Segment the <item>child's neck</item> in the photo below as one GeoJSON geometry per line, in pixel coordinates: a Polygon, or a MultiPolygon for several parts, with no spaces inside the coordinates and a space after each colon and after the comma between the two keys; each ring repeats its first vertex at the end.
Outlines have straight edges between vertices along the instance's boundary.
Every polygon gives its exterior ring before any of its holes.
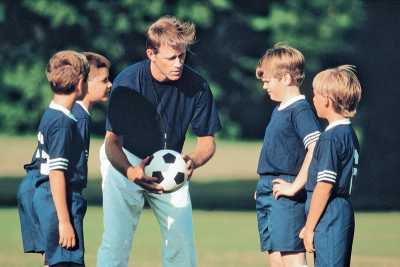
{"type": "Polygon", "coordinates": [[[52,101],[57,104],[62,106],[69,110],[71,110],[75,101],[75,98],[73,94],[67,95],[55,94],[53,97],[52,101]]]}
{"type": "Polygon", "coordinates": [[[332,111],[333,112],[331,112],[325,116],[325,118],[328,122],[330,124],[335,122],[338,121],[346,119],[348,119],[342,115],[332,111]]]}
{"type": "Polygon", "coordinates": [[[86,97],[81,101],[84,106],[87,110],[88,111],[90,112],[92,108],[93,104],[88,97],[86,97]]]}
{"type": "Polygon", "coordinates": [[[298,86],[287,86],[286,89],[282,99],[281,103],[285,103],[286,102],[292,98],[301,95],[300,90],[298,86]]]}

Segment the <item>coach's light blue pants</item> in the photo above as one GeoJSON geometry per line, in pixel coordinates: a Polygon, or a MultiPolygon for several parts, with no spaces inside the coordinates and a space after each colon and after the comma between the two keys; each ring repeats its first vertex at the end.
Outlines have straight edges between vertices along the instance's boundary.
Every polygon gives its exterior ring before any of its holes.
{"type": "MultiPolygon", "coordinates": [[[[136,184],[130,181],[116,170],[106,158],[104,144],[100,150],[101,172],[102,177],[104,229],[102,241],[98,252],[97,261],[97,267],[124,267],[128,266],[129,255],[131,251],[132,240],[144,205],[144,199],[147,200],[155,215],[160,225],[163,241],[163,253],[162,255],[163,267],[192,267],[196,266],[196,259],[193,236],[192,215],[192,209],[188,185],[184,186],[175,192],[166,194],[155,194],[149,193],[136,184]]],[[[134,155],[124,150],[131,164],[135,166],[139,164],[140,159],[134,155]]]]}

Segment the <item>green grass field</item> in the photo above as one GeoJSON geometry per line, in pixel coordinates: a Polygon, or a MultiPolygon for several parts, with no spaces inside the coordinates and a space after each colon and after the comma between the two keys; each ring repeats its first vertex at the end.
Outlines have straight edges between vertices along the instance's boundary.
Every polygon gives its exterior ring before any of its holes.
{"type": "MultiPolygon", "coordinates": [[[[258,250],[258,241],[255,212],[232,212],[194,211],[195,234],[199,266],[216,267],[225,266],[223,267],[265,266],[265,257],[258,250]]],[[[399,252],[400,242],[400,213],[356,213],[356,220],[357,224],[353,252],[352,267],[393,267],[400,266],[400,256],[399,252]]],[[[11,267],[40,266],[42,261],[41,256],[33,254],[22,254],[19,224],[16,208],[2,208],[0,212],[0,234],[2,242],[0,244],[0,266],[11,267]]],[[[145,210],[141,218],[134,242],[129,266],[154,267],[161,267],[161,245],[159,229],[151,210],[145,210]]],[[[102,213],[99,207],[89,207],[85,223],[86,266],[95,266],[96,252],[101,239],[102,229],[102,213]]]]}
{"type": "MultiPolygon", "coordinates": [[[[247,209],[247,212],[231,211],[194,211],[195,234],[199,266],[220,267],[265,266],[265,256],[258,250],[258,238],[254,206],[254,202],[251,197],[255,186],[257,177],[255,172],[261,142],[240,142],[218,141],[217,153],[207,166],[196,171],[191,187],[191,192],[194,208],[211,209],[247,209]]],[[[400,266],[400,212],[360,213],[356,214],[356,230],[353,251],[352,267],[391,267],[400,266]]],[[[35,136],[20,137],[0,136],[0,147],[7,153],[0,153],[0,204],[15,205],[15,194],[19,181],[24,174],[22,165],[30,160],[35,144],[35,136]]],[[[16,207],[0,208],[0,267],[8,267],[41,266],[42,260],[40,255],[23,254],[21,246],[19,223],[16,207]]],[[[144,211],[133,246],[130,266],[153,267],[161,266],[161,244],[159,228],[150,210],[144,211]]],[[[96,252],[101,239],[102,229],[102,213],[100,207],[90,206],[85,221],[86,266],[95,266],[96,252]]],[[[89,163],[89,185],[86,191],[89,198],[95,198],[90,203],[99,203],[100,191],[98,150],[102,142],[102,139],[92,139],[89,163]]],[[[185,146],[184,151],[190,151],[195,144],[192,139],[185,146]]]]}

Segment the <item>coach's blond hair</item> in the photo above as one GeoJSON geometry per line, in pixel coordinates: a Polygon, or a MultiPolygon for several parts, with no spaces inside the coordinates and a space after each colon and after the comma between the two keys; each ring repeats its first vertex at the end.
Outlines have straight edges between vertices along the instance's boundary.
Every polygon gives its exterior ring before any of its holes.
{"type": "Polygon", "coordinates": [[[357,106],[361,99],[362,89],[358,78],[357,77],[355,72],[356,68],[352,65],[342,65],[335,68],[328,69],[320,72],[313,78],[313,88],[317,92],[330,98],[333,104],[334,110],[345,117],[349,118],[353,117],[356,113],[357,106]]]}
{"type": "Polygon", "coordinates": [[[49,82],[51,88],[53,92],[60,94],[68,94],[72,93],[75,89],[75,85],[79,82],[80,79],[87,80],[89,69],[89,65],[86,57],[82,54],[75,51],[68,50],[58,52],[51,57],[47,65],[46,71],[46,75],[49,82]]]}
{"type": "Polygon", "coordinates": [[[261,80],[265,72],[271,73],[272,77],[280,79],[286,74],[289,74],[298,87],[301,85],[305,77],[304,70],[304,66],[305,60],[303,54],[298,50],[292,47],[279,43],[274,45],[274,47],[267,50],[264,55],[260,59],[256,68],[256,77],[261,80]]]}
{"type": "Polygon", "coordinates": [[[159,48],[162,44],[167,45],[174,47],[177,47],[182,45],[187,46],[191,45],[195,39],[195,27],[193,23],[187,22],[183,22],[172,16],[164,16],[159,19],[150,26],[147,32],[147,37],[146,48],[151,49],[157,54],[159,48]]]}

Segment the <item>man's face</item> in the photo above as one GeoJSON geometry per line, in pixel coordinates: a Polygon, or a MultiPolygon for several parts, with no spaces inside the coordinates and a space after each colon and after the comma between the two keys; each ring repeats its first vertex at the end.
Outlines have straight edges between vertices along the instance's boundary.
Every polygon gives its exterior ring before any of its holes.
{"type": "Polygon", "coordinates": [[[108,95],[111,89],[112,85],[112,84],[109,80],[109,72],[108,68],[104,67],[100,68],[91,67],[90,72],[90,74],[88,82],[88,96],[93,103],[97,102],[102,101],[104,102],[108,100],[108,95]]]}
{"type": "Polygon", "coordinates": [[[186,54],[186,46],[182,45],[177,47],[173,47],[165,44],[162,44],[158,49],[157,53],[150,49],[148,49],[147,53],[156,73],[151,72],[157,80],[164,81],[176,81],[181,77],[184,65],[186,54]]]}

